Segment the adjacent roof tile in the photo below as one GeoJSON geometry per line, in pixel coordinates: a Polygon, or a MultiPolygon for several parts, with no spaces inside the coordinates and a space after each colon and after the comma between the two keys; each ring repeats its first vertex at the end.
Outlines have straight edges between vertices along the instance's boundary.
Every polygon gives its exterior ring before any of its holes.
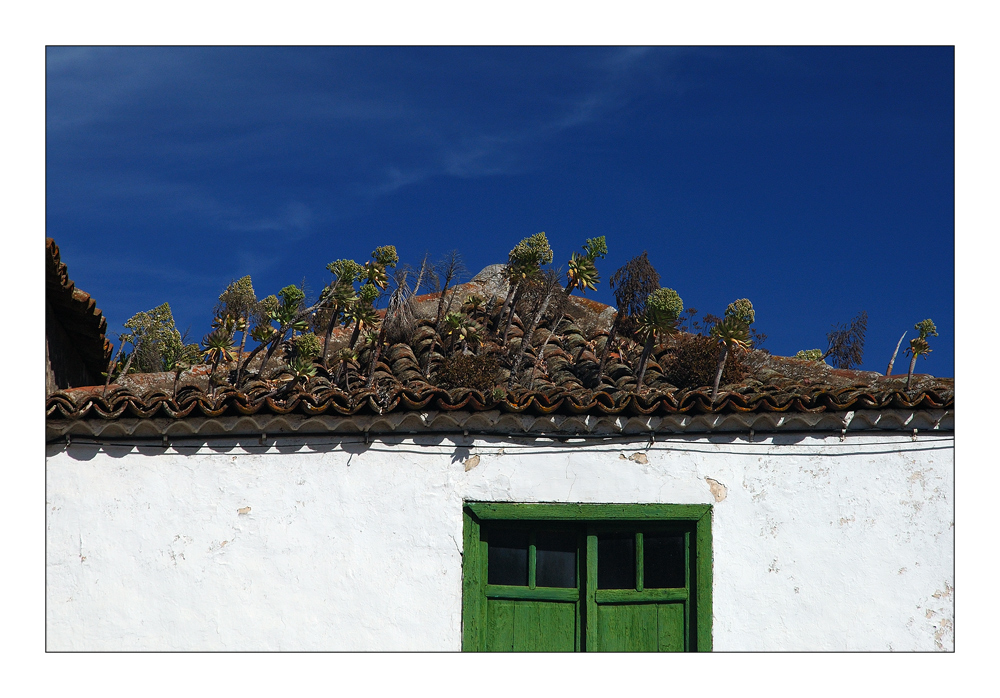
{"type": "MultiPolygon", "coordinates": [[[[368,377],[349,367],[350,390],[331,384],[332,372],[321,374],[304,386],[287,381],[257,381],[239,390],[224,386],[212,392],[204,366],[183,374],[175,395],[173,374],[128,375],[104,394],[103,386],[63,390],[50,395],[45,406],[48,420],[186,419],[270,415],[349,417],[411,412],[470,413],[482,412],[533,415],[580,415],[658,418],[687,415],[762,414],[847,412],[857,410],[954,410],[954,380],[916,375],[910,391],[904,391],[905,377],[885,376],[872,372],[835,370],[825,364],[754,353],[749,375],[740,384],[721,386],[717,401],[711,402],[711,386],[679,388],[664,379],[665,345],[655,350],[646,370],[646,388],[637,394],[631,361],[611,353],[600,383],[594,379],[614,308],[583,298],[571,297],[567,316],[550,339],[547,330],[538,330],[523,367],[530,370],[537,364],[531,388],[491,391],[434,386],[426,374],[429,359],[443,358],[429,349],[443,345],[432,326],[438,297],[432,294],[418,297],[419,325],[411,344],[396,344],[383,350],[369,387],[368,377]]],[[[461,298],[473,292],[486,296],[504,290],[482,273],[471,282],[457,287],[461,298]]],[[[520,346],[523,330],[516,318],[509,335],[511,347],[520,346]]],[[[347,333],[339,333],[333,340],[342,343],[347,333]]]]}

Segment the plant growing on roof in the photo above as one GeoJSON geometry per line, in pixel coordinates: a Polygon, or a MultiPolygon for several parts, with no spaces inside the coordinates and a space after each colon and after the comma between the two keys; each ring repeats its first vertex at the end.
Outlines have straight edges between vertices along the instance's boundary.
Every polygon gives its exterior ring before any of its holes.
{"type": "Polygon", "coordinates": [[[507,265],[504,269],[504,275],[509,285],[508,292],[497,319],[496,329],[504,322],[502,342],[505,345],[519,296],[523,290],[525,282],[539,274],[542,266],[551,263],[554,255],[544,232],[539,232],[522,240],[510,251],[507,265]]]}
{"type": "Polygon", "coordinates": [[[238,368],[241,361],[247,337],[249,327],[258,303],[252,284],[251,277],[248,275],[231,282],[220,296],[214,313],[216,317],[228,316],[234,318],[234,329],[242,334],[236,358],[238,368]]]}
{"type": "Polygon", "coordinates": [[[618,334],[630,334],[636,327],[636,320],[645,310],[645,303],[649,296],[659,288],[659,275],[648,260],[647,252],[645,251],[640,255],[632,258],[611,276],[609,283],[616,299],[617,311],[610,332],[603,349],[598,371],[598,377],[603,374],[610,348],[618,334]]]}
{"type": "Polygon", "coordinates": [[[442,328],[442,321],[445,315],[449,313],[454,299],[454,293],[448,294],[449,290],[459,278],[465,275],[467,271],[461,256],[457,250],[452,250],[439,260],[430,270],[430,278],[435,290],[439,294],[437,309],[435,317],[435,326],[439,332],[442,328]]]}
{"type": "Polygon", "coordinates": [[[273,316],[280,307],[280,303],[275,295],[271,294],[257,302],[251,315],[254,325],[248,335],[258,344],[245,359],[238,363],[235,384],[238,389],[241,385],[243,373],[257,355],[268,346],[275,336],[277,332],[271,324],[273,316]]]}
{"type": "Polygon", "coordinates": [[[217,318],[214,324],[216,328],[202,339],[202,352],[205,360],[211,362],[210,383],[220,362],[224,360],[228,362],[234,360],[233,351],[235,347],[233,342],[234,326],[234,319],[229,316],[223,318],[217,318]]]}
{"type": "MultiPolygon", "coordinates": [[[[695,389],[713,384],[718,365],[719,349],[717,341],[710,336],[698,334],[680,333],[675,336],[666,350],[658,359],[666,381],[679,388],[695,389]]],[[[728,354],[720,384],[727,384],[741,381],[746,375],[747,369],[742,360],[743,356],[737,352],[728,354]]]]}
{"type": "Polygon", "coordinates": [[[926,359],[928,354],[932,351],[926,337],[939,335],[934,324],[931,319],[927,319],[918,323],[914,326],[920,336],[909,341],[909,348],[905,351],[912,356],[909,366],[905,390],[910,390],[911,383],[913,372],[918,356],[922,356],[926,359]]]}
{"type": "Polygon", "coordinates": [[[814,361],[818,362],[823,360],[823,351],[819,349],[813,349],[809,350],[799,350],[792,358],[801,360],[814,361]]]}
{"type": "Polygon", "coordinates": [[[567,271],[567,284],[564,291],[568,297],[574,288],[579,288],[583,294],[588,289],[593,290],[599,281],[599,276],[595,263],[596,259],[605,257],[607,253],[607,248],[605,236],[588,239],[585,244],[583,254],[572,252],[567,271]]]}
{"type": "Polygon", "coordinates": [[[408,282],[409,274],[413,272],[408,269],[398,269],[395,274],[394,279],[396,287],[390,295],[386,308],[386,312],[383,327],[380,332],[380,341],[386,344],[408,343],[412,340],[416,327],[416,308],[414,300],[415,290],[410,288],[408,282]]]}
{"type": "Polygon", "coordinates": [[[889,362],[886,370],[885,375],[888,376],[892,373],[893,367],[898,354],[899,347],[900,347],[903,340],[905,338],[906,332],[904,331],[897,343],[894,350],[889,362]]]}
{"type": "Polygon", "coordinates": [[[291,342],[295,358],[296,356],[304,359],[313,360],[319,356],[321,352],[321,344],[319,338],[313,333],[304,333],[294,338],[291,342]]]}
{"type": "Polygon", "coordinates": [[[311,377],[316,376],[316,368],[312,360],[299,356],[294,356],[285,367],[282,368],[279,375],[286,374],[290,376],[293,385],[302,382],[306,382],[311,377]]]}
{"type": "Polygon", "coordinates": [[[354,328],[349,344],[350,349],[355,348],[362,329],[374,326],[378,321],[378,316],[373,305],[380,295],[378,288],[374,285],[366,282],[359,290],[357,300],[349,306],[345,312],[345,320],[349,323],[354,323],[354,328]]]}
{"type": "Polygon", "coordinates": [[[364,267],[353,260],[347,259],[340,259],[328,264],[327,269],[333,274],[334,278],[327,288],[323,300],[330,313],[330,317],[325,332],[323,344],[323,366],[327,365],[327,350],[329,346],[333,331],[345,310],[358,300],[353,283],[360,278],[364,272],[364,267]]]}
{"type": "Polygon", "coordinates": [[[378,246],[371,255],[376,264],[380,265],[384,269],[391,268],[395,268],[399,261],[397,251],[394,245],[378,246]]]}
{"type": "Polygon", "coordinates": [[[683,308],[683,301],[674,289],[660,288],[648,296],[645,306],[645,312],[639,317],[636,335],[639,340],[644,342],[643,352],[640,357],[637,373],[637,391],[642,389],[645,370],[656,339],[664,335],[677,333],[676,323],[683,308]]]}
{"type": "Polygon", "coordinates": [[[730,303],[725,312],[725,317],[732,317],[749,326],[753,324],[755,320],[755,313],[750,299],[743,298],[730,303]]]}
{"type": "Polygon", "coordinates": [[[835,325],[827,337],[829,345],[827,351],[821,356],[824,361],[828,356],[832,357],[833,366],[839,369],[849,369],[854,366],[858,366],[862,363],[868,316],[866,311],[862,311],[848,324],[835,325]]]}
{"type": "Polygon", "coordinates": [[[461,311],[474,318],[484,312],[485,299],[477,294],[470,294],[465,300],[461,307],[461,311]]]}
{"type": "Polygon", "coordinates": [[[388,276],[387,269],[395,267],[399,259],[394,245],[378,246],[372,254],[372,260],[365,263],[362,275],[366,282],[384,291],[388,286],[388,276]]]}
{"type": "MultiPolygon", "coordinates": [[[[563,301],[565,297],[558,293],[560,273],[554,270],[549,270],[530,282],[532,289],[529,299],[533,299],[528,312],[532,320],[526,328],[513,366],[509,377],[508,388],[512,387],[517,379],[521,365],[526,354],[531,348],[534,334],[554,297],[558,295],[563,301]]],[[[557,315],[561,316],[561,309],[557,309],[557,315]]]]}
{"type": "Polygon", "coordinates": [[[462,388],[470,388],[479,391],[493,400],[501,399],[505,391],[496,385],[500,377],[501,363],[495,353],[483,353],[474,355],[454,354],[445,358],[442,362],[436,378],[438,385],[447,389],[462,388]]]}
{"type": "Polygon", "coordinates": [[[304,333],[293,338],[290,342],[292,349],[292,356],[286,366],[282,368],[280,374],[286,374],[291,377],[292,385],[307,381],[310,377],[315,376],[316,372],[314,361],[321,353],[320,339],[313,333],[304,333]]]}
{"type": "Polygon", "coordinates": [[[164,303],[151,310],[138,313],[125,322],[124,326],[132,332],[120,335],[121,342],[130,344],[133,349],[125,360],[125,365],[122,374],[128,373],[133,368],[133,372],[150,373],[167,371],[186,346],[175,326],[171,310],[168,303],[164,303]]]}
{"type": "Polygon", "coordinates": [[[720,345],[718,365],[713,385],[711,400],[713,404],[717,398],[719,383],[725,367],[727,356],[730,352],[743,352],[749,350],[749,324],[754,321],[754,313],[752,305],[748,299],[741,299],[732,303],[728,306],[723,320],[715,325],[710,332],[710,336],[716,339],[720,345]]]}
{"type": "Polygon", "coordinates": [[[190,369],[200,361],[201,353],[198,346],[193,344],[185,345],[181,353],[172,360],[172,364],[167,369],[174,373],[173,394],[175,398],[177,394],[179,379],[183,372],[190,369]]]}
{"type": "Polygon", "coordinates": [[[305,293],[298,286],[290,285],[281,289],[278,294],[281,300],[277,308],[269,313],[269,319],[279,324],[278,330],[271,339],[257,375],[263,378],[268,361],[281,343],[289,331],[305,331],[308,327],[306,319],[323,301],[307,308],[303,308],[305,293]]]}
{"type": "Polygon", "coordinates": [[[433,321],[434,333],[424,369],[425,376],[429,378],[431,374],[434,354],[439,337],[444,331],[444,318],[450,313],[455,296],[455,291],[449,294],[448,290],[459,277],[468,272],[458,251],[452,250],[434,264],[428,264],[427,254],[421,266],[421,274],[418,278],[417,287],[425,272],[428,277],[431,285],[438,297],[436,313],[433,321]]]}
{"type": "Polygon", "coordinates": [[[106,370],[101,375],[105,376],[105,381],[102,396],[106,397],[109,386],[112,380],[116,380],[127,373],[131,365],[134,352],[134,345],[131,352],[125,353],[125,348],[126,344],[130,345],[134,340],[134,333],[119,333],[118,337],[119,343],[118,349],[114,356],[110,361],[106,370]]]}
{"type": "Polygon", "coordinates": [[[463,354],[467,352],[469,343],[478,344],[481,342],[480,331],[479,325],[469,317],[461,313],[454,312],[446,315],[444,319],[445,323],[446,334],[451,340],[452,347],[458,342],[460,346],[460,350],[463,354]]]}
{"type": "Polygon", "coordinates": [[[396,286],[389,298],[383,321],[381,322],[369,368],[369,373],[366,386],[370,388],[374,381],[375,370],[385,344],[403,343],[408,342],[412,337],[416,325],[413,298],[413,294],[407,282],[407,278],[411,271],[408,267],[396,271],[394,278],[396,286]]]}
{"type": "MultiPolygon", "coordinates": [[[[345,347],[341,347],[334,355],[334,360],[338,366],[334,379],[334,384],[339,385],[342,376],[348,367],[352,367],[358,369],[360,366],[358,362],[358,353],[352,349],[345,347]]],[[[347,387],[349,391],[349,382],[347,387]]]]}

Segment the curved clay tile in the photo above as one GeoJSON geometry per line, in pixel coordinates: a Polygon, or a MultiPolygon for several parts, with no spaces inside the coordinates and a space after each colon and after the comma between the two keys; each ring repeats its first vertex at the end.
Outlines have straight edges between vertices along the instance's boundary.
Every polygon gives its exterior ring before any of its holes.
{"type": "MultiPolygon", "coordinates": [[[[163,388],[170,376],[137,376],[121,385],[83,387],[52,392],[46,399],[47,420],[114,420],[126,415],[138,419],[269,415],[286,415],[294,412],[309,416],[380,415],[430,411],[465,412],[499,411],[510,414],[619,416],[625,414],[635,417],[761,413],[815,413],[857,410],[937,410],[954,408],[953,380],[921,376],[916,390],[903,391],[904,379],[863,372],[833,370],[828,367],[777,357],[764,357],[764,365],[740,384],[725,385],[713,404],[710,386],[680,387],[668,383],[661,372],[669,359],[659,345],[647,367],[645,387],[638,395],[632,368],[613,353],[604,376],[595,376],[603,333],[588,341],[572,325],[564,322],[546,345],[532,347],[523,365],[532,374],[530,389],[517,388],[496,401],[492,392],[461,388],[446,390],[429,382],[421,369],[429,358],[444,358],[439,352],[429,353],[429,344],[440,340],[426,323],[417,333],[428,345],[418,363],[419,345],[397,344],[386,348],[372,375],[372,388],[366,388],[368,372],[349,369],[339,385],[332,385],[328,377],[314,378],[304,387],[254,381],[239,390],[221,386],[213,396],[195,384],[182,384],[176,393],[163,388]],[[543,352],[544,360],[533,364],[532,352],[543,352]]],[[[638,352],[633,346],[625,354],[635,360],[638,352]]],[[[546,340],[546,331],[539,331],[535,339],[546,340]]],[[[502,371],[501,386],[509,375],[502,371]]]]}
{"type": "Polygon", "coordinates": [[[174,399],[170,401],[163,403],[162,407],[165,414],[169,417],[175,419],[182,419],[190,415],[196,406],[196,402],[190,402],[185,408],[180,408],[174,399]]]}

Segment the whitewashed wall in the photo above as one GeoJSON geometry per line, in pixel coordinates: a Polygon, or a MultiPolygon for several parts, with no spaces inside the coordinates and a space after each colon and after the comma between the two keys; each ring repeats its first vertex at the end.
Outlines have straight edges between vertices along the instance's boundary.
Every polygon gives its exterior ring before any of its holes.
{"type": "Polygon", "coordinates": [[[47,648],[51,650],[460,650],[462,501],[713,503],[715,650],[949,650],[953,648],[953,440],[949,435],[820,437],[790,434],[748,441],[745,435],[609,445],[438,437],[358,443],[358,439],[288,439],[264,448],[255,439],[219,441],[197,447],[49,446],[47,462],[47,648]]]}

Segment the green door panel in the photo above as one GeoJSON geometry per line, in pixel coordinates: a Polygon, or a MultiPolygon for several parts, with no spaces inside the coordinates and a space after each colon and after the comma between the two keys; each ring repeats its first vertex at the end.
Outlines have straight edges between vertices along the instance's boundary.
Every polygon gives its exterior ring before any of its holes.
{"type": "Polygon", "coordinates": [[[684,603],[659,604],[657,608],[658,618],[658,650],[662,652],[674,651],[679,652],[685,651],[684,633],[685,623],[684,603]]]}
{"type": "Polygon", "coordinates": [[[486,630],[486,651],[514,651],[514,609],[515,601],[490,599],[486,601],[487,607],[486,630]]]}
{"type": "Polygon", "coordinates": [[[599,651],[620,652],[658,651],[658,617],[656,604],[602,604],[597,607],[597,634],[599,646],[595,649],[599,651]]]}
{"type": "Polygon", "coordinates": [[[574,603],[542,601],[490,599],[487,602],[487,651],[541,651],[545,652],[574,651],[576,643],[576,608],[574,603]]]}

